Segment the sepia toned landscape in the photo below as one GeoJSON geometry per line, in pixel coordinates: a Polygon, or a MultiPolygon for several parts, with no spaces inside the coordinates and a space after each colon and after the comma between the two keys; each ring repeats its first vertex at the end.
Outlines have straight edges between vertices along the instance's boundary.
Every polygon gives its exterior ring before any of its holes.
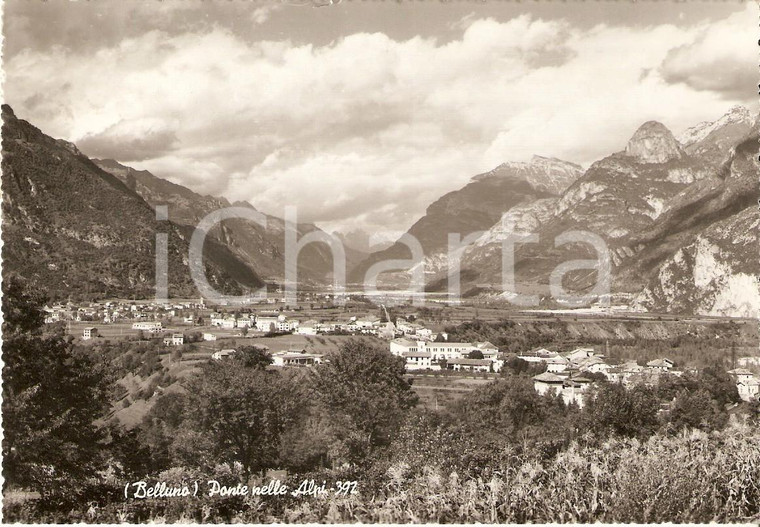
{"type": "Polygon", "coordinates": [[[2,420],[3,522],[39,523],[748,523],[760,521],[760,208],[760,109],[757,98],[757,3],[749,3],[385,3],[37,2],[8,0],[3,4],[5,84],[2,111],[2,420]]]}

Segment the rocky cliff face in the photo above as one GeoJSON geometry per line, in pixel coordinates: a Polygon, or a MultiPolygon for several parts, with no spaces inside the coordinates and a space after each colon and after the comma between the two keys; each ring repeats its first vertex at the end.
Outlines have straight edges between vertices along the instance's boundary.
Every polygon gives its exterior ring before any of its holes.
{"type": "MultiPolygon", "coordinates": [[[[516,281],[527,289],[547,293],[548,275],[564,260],[594,257],[592,252],[579,244],[557,249],[552,242],[557,235],[570,230],[586,230],[602,236],[610,249],[613,271],[613,292],[635,299],[638,308],[663,311],[745,315],[756,313],[758,288],[757,207],[755,202],[760,174],[757,164],[757,132],[748,127],[749,111],[733,109],[728,115],[692,130],[683,148],[660,123],[645,123],[632,137],[625,150],[595,163],[558,197],[551,197],[513,207],[480,238],[462,252],[462,283],[499,286],[501,281],[502,242],[511,234],[536,234],[540,243],[523,245],[517,251],[516,281]]],[[[583,290],[593,283],[594,273],[570,275],[567,285],[583,290]]]]}
{"type": "Polygon", "coordinates": [[[757,120],[746,107],[736,106],[717,120],[704,122],[688,129],[678,138],[685,151],[691,155],[699,156],[712,164],[724,161],[735,146],[751,132],[757,120]]]}
{"type": "Polygon", "coordinates": [[[637,275],[647,277],[647,285],[635,300],[636,305],[650,310],[719,315],[760,317],[760,246],[758,238],[760,215],[756,202],[760,172],[758,160],[758,134],[753,133],[735,149],[727,162],[714,176],[676,198],[670,211],[650,232],[632,241],[638,251],[635,259],[623,266],[621,275],[637,275]]]}
{"type": "Polygon", "coordinates": [[[681,146],[670,131],[661,123],[654,121],[650,121],[643,124],[635,133],[626,146],[625,151],[626,155],[633,158],[639,163],[646,164],[659,163],[663,163],[684,157],[684,153],[681,148],[681,146]]]}
{"type": "MultiPolygon", "coordinates": [[[[505,163],[486,173],[475,176],[463,189],[448,193],[429,206],[424,216],[407,231],[420,241],[425,255],[425,271],[429,279],[433,279],[447,270],[448,233],[458,233],[462,238],[473,233],[487,230],[500,220],[504,212],[559,194],[582,174],[582,167],[557,159],[534,156],[530,162],[505,163]]],[[[351,279],[355,282],[361,282],[367,270],[373,263],[395,259],[409,259],[411,255],[407,246],[397,243],[387,249],[372,254],[352,270],[351,279]]],[[[387,284],[408,282],[408,274],[403,270],[397,273],[388,273],[382,276],[387,284]]]]}
{"type": "Polygon", "coordinates": [[[511,233],[538,235],[538,242],[523,246],[518,250],[517,281],[548,290],[549,274],[563,261],[594,256],[580,244],[557,249],[553,241],[563,233],[577,230],[590,232],[604,239],[611,248],[613,261],[630,253],[627,238],[650,227],[667,208],[669,201],[691,183],[706,176],[706,169],[684,154],[670,132],[660,123],[651,122],[644,125],[635,132],[624,151],[609,156],[592,164],[589,169],[560,195],[513,208],[475,244],[464,252],[462,267],[480,283],[498,284],[501,280],[501,243],[511,233]]]}
{"type": "Polygon", "coordinates": [[[501,165],[490,172],[473,177],[472,181],[482,181],[494,178],[512,179],[516,181],[524,181],[531,185],[536,191],[543,192],[553,195],[559,195],[573,183],[582,174],[582,169],[579,165],[558,159],[534,155],[529,162],[508,162],[501,165]]]}

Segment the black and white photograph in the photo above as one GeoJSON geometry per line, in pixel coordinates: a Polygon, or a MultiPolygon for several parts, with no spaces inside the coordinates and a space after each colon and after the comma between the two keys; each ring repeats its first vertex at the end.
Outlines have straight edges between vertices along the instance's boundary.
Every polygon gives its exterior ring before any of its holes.
{"type": "Polygon", "coordinates": [[[2,236],[2,522],[28,524],[711,524],[760,524],[760,5],[758,1],[176,0],[2,0],[2,236]]]}

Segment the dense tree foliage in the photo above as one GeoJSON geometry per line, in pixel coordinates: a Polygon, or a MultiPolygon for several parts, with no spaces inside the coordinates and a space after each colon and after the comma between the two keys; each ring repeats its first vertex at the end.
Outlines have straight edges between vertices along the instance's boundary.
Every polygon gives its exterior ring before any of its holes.
{"type": "Polygon", "coordinates": [[[316,368],[311,380],[314,393],[324,413],[328,415],[332,435],[339,441],[343,448],[338,455],[353,462],[366,455],[375,447],[388,444],[402,421],[405,411],[416,404],[417,398],[405,376],[403,359],[390,354],[388,350],[361,340],[353,340],[340,347],[337,353],[330,355],[327,363],[316,368]]]}
{"type": "Polygon", "coordinates": [[[648,437],[657,429],[659,424],[657,415],[660,407],[660,402],[654,390],[642,385],[627,389],[617,382],[598,385],[595,393],[589,398],[584,411],[587,428],[602,436],[607,436],[612,434],[627,437],[648,437]]]}
{"type": "Polygon", "coordinates": [[[188,433],[203,434],[213,439],[212,451],[215,459],[221,462],[241,462],[246,474],[277,466],[281,435],[296,421],[303,406],[301,402],[302,396],[294,382],[287,382],[285,373],[268,370],[260,364],[252,367],[240,367],[236,361],[219,361],[205,367],[201,375],[189,382],[185,407],[186,416],[183,426],[188,433]]]}
{"type": "Polygon", "coordinates": [[[104,411],[108,393],[107,374],[103,366],[75,348],[60,335],[42,335],[44,317],[41,310],[42,298],[29,292],[20,281],[10,280],[3,284],[3,358],[5,365],[3,372],[3,472],[6,484],[27,487],[47,495],[72,491],[72,486],[90,476],[104,461],[99,445],[104,435],[94,422],[104,411]]]}

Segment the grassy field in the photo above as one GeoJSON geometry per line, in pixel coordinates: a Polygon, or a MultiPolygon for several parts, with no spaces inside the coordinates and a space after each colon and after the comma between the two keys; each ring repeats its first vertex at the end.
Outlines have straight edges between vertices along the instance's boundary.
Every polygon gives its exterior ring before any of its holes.
{"type": "Polygon", "coordinates": [[[444,375],[420,374],[411,374],[406,377],[412,381],[412,387],[419,397],[419,404],[427,409],[440,410],[450,406],[454,402],[473,390],[490,382],[499,375],[493,374],[448,374],[444,375]]]}

